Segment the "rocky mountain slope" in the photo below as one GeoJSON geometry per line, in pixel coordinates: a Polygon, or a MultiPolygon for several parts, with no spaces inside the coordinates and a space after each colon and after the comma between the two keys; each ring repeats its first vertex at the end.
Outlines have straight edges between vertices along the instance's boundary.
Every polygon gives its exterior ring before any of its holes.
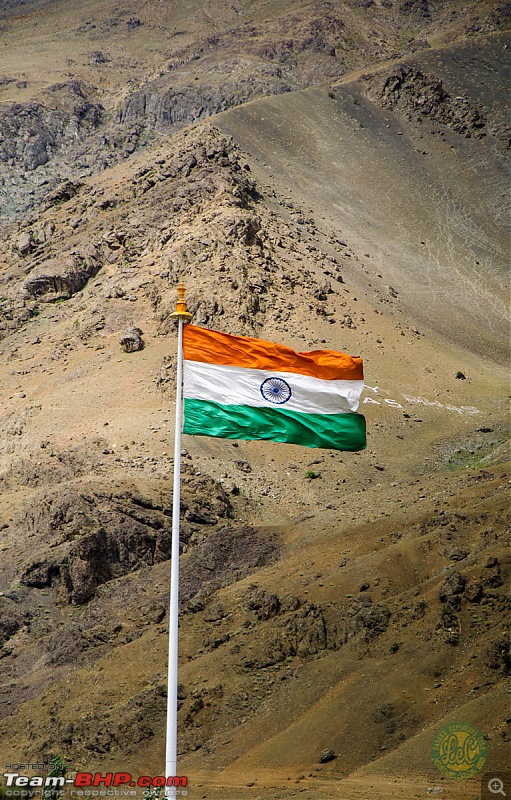
{"type": "MultiPolygon", "coordinates": [[[[180,773],[190,776],[190,797],[234,799],[302,796],[315,798],[421,797],[441,780],[428,755],[436,732],[449,721],[466,721],[486,732],[490,769],[504,768],[509,741],[504,682],[508,669],[508,464],[506,283],[508,262],[505,91],[507,9],[498,3],[386,2],[295,4],[62,3],[5,3],[0,17],[3,51],[0,115],[3,222],[0,251],[0,752],[6,763],[62,754],[74,770],[128,769],[134,774],[161,774],[164,755],[175,343],[172,319],[177,283],[184,281],[195,324],[284,342],[300,350],[332,347],[364,356],[367,383],[362,410],[368,421],[368,450],[353,455],[265,443],[185,437],[183,456],[181,635],[179,714],[180,773]],[[325,748],[337,756],[320,766],[325,748]]],[[[442,797],[465,798],[479,789],[477,781],[442,781],[442,797]]]]}
{"type": "Polygon", "coordinates": [[[460,8],[447,1],[409,0],[397,4],[384,0],[351,0],[345,3],[311,2],[302,4],[247,2],[222,7],[214,0],[204,3],[147,1],[141,4],[128,0],[121,6],[111,3],[30,0],[4,3],[0,13],[0,40],[2,47],[0,86],[0,206],[5,217],[24,212],[63,179],[84,177],[124,160],[159,136],[262,95],[285,93],[338,78],[351,70],[441,44],[506,29],[510,10],[507,3],[472,0],[460,8]]]}

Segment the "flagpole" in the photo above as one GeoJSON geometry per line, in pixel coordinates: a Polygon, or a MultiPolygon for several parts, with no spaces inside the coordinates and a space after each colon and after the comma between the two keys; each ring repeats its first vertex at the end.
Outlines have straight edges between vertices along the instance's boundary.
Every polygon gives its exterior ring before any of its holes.
{"type": "MultiPolygon", "coordinates": [[[[176,404],[175,423],[173,492],[172,534],[171,545],[171,569],[169,611],[169,644],[166,745],[166,758],[165,779],[177,776],[177,708],[178,664],[178,618],[179,596],[179,544],[180,522],[180,484],[181,462],[181,417],[183,361],[183,324],[189,321],[191,317],[184,299],[185,290],[182,284],[178,288],[178,300],[175,311],[170,315],[178,322],[177,369],[176,404]]],[[[176,798],[176,788],[165,785],[165,798],[176,798]]]]}

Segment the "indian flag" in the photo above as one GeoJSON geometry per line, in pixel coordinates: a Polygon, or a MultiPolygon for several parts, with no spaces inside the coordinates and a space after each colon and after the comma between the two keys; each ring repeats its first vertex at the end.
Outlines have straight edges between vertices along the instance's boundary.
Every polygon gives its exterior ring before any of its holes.
{"type": "Polygon", "coordinates": [[[235,439],[261,439],[298,444],[310,447],[355,451],[365,448],[365,418],[357,412],[363,385],[362,359],[331,350],[296,352],[287,346],[248,337],[238,337],[186,324],[183,333],[184,363],[184,422],[183,433],[235,439]]]}

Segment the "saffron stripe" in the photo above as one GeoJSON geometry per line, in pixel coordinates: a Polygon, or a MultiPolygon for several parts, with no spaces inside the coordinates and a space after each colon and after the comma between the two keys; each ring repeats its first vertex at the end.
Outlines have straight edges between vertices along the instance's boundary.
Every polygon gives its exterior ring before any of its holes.
{"type": "Polygon", "coordinates": [[[224,438],[249,440],[262,439],[288,443],[293,443],[309,447],[353,451],[363,450],[366,446],[365,418],[357,413],[325,414],[307,414],[281,409],[226,405],[201,400],[185,399],[184,406],[184,422],[183,433],[197,435],[214,436],[224,438]]]}
{"type": "Polygon", "coordinates": [[[183,333],[184,358],[195,362],[212,363],[272,371],[298,373],[326,380],[346,380],[363,381],[362,358],[350,356],[342,352],[330,350],[321,350],[306,352],[296,352],[287,346],[248,337],[239,337],[186,324],[183,333]]]}

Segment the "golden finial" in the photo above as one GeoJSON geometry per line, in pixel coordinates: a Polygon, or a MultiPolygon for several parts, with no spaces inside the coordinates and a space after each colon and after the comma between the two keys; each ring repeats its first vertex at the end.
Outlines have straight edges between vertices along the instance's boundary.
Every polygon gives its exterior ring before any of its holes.
{"type": "Polygon", "coordinates": [[[188,311],[186,302],[184,298],[185,294],[185,286],[181,283],[178,288],[178,300],[176,304],[176,310],[171,315],[171,317],[177,319],[181,318],[184,322],[188,322],[191,318],[191,313],[188,311]]]}

